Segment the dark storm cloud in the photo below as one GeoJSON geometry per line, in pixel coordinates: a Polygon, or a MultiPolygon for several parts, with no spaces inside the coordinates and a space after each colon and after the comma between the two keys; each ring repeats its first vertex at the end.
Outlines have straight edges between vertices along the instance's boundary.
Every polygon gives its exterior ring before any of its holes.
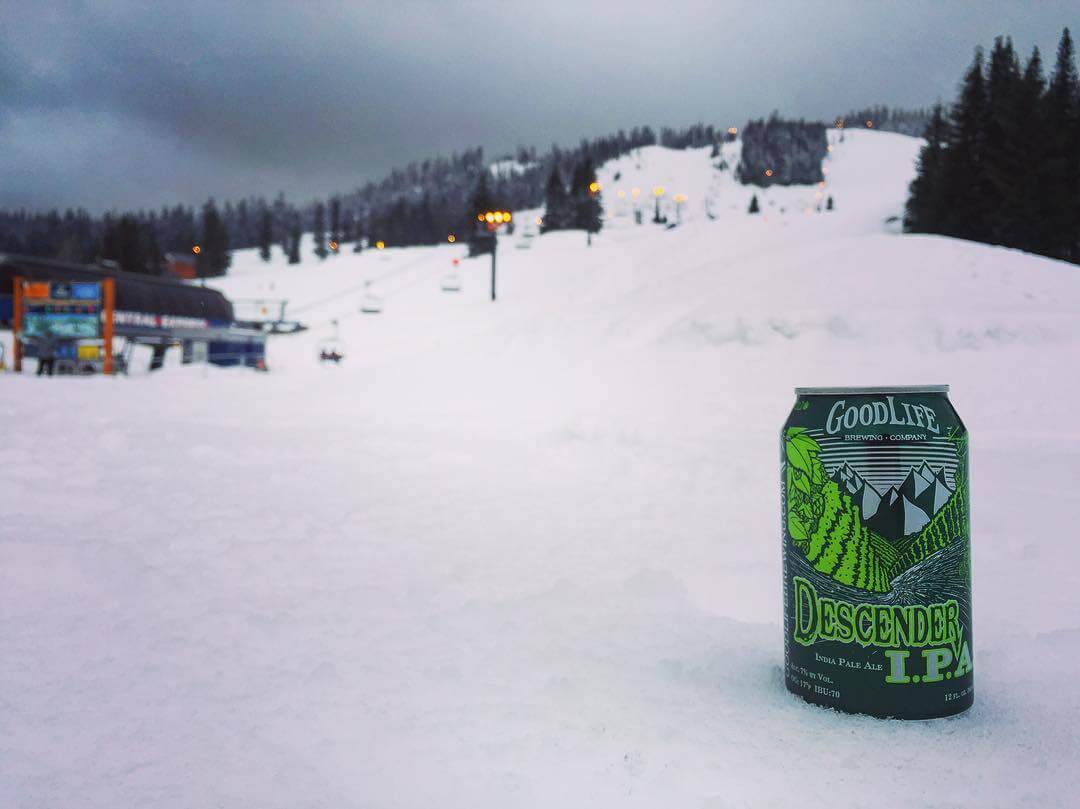
{"type": "Polygon", "coordinates": [[[925,105],[951,95],[974,46],[1010,32],[1024,51],[1036,44],[1051,52],[1071,4],[805,3],[435,3],[32,3],[3,0],[0,46],[0,205],[85,205],[95,210],[282,191],[300,198],[347,189],[406,161],[482,143],[491,150],[564,142],[640,123],[680,125],[697,120],[737,124],[775,109],[790,115],[824,117],[863,104],[925,105]]]}

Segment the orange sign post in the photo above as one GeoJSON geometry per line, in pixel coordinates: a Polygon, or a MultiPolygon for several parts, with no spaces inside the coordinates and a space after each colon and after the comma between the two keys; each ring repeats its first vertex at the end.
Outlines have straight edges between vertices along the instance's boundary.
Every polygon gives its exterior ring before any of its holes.
{"type": "Polygon", "coordinates": [[[107,278],[102,281],[102,315],[103,319],[102,326],[102,334],[104,345],[103,373],[111,376],[114,372],[113,348],[114,326],[115,292],[115,279],[107,278]]]}
{"type": "Polygon", "coordinates": [[[14,337],[13,356],[13,371],[21,374],[22,366],[22,345],[20,337],[22,328],[22,293],[23,279],[16,275],[13,279],[13,333],[14,337]]]}
{"type": "Polygon", "coordinates": [[[21,373],[27,334],[32,338],[45,337],[64,341],[66,357],[76,360],[102,359],[101,372],[111,375],[115,373],[114,353],[116,284],[115,279],[105,278],[100,282],[62,282],[32,281],[16,276],[13,280],[13,331],[14,335],[13,370],[21,373]],[[101,338],[102,345],[80,345],[79,341],[89,338],[101,338]]]}

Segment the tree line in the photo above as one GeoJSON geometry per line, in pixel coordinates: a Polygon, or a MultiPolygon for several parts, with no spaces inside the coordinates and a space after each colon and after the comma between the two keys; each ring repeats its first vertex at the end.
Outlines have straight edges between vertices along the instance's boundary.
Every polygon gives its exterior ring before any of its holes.
{"type": "Polygon", "coordinates": [[[558,167],[553,167],[548,179],[544,204],[545,210],[541,224],[541,232],[575,229],[585,231],[590,234],[599,232],[602,226],[602,208],[601,195],[594,164],[590,156],[586,155],[574,166],[569,186],[565,186],[558,167]]]}
{"type": "Polygon", "coordinates": [[[263,198],[251,198],[219,207],[212,198],[199,209],[182,205],[147,211],[111,212],[95,217],[84,209],[38,212],[0,210],[0,252],[28,255],[78,263],[113,261],[126,271],[156,275],[160,273],[163,257],[170,252],[195,257],[198,274],[206,276],[220,275],[228,269],[231,249],[261,246],[268,233],[288,252],[292,235],[298,238],[303,217],[301,212],[280,196],[270,204],[263,198]]]}
{"type": "MultiPolygon", "coordinates": [[[[329,242],[359,246],[364,239],[400,246],[442,243],[450,233],[463,234],[466,240],[475,229],[470,208],[471,195],[482,176],[489,182],[492,198],[509,211],[541,206],[550,169],[557,167],[566,174],[587,154],[597,165],[659,140],[648,125],[582,141],[572,149],[553,145],[545,154],[526,146],[488,165],[480,147],[445,157],[415,162],[395,170],[378,182],[369,182],[354,191],[297,207],[280,194],[272,203],[259,196],[219,205],[211,199],[199,209],[183,205],[152,210],[117,212],[96,216],[83,209],[38,212],[0,209],[0,251],[84,263],[109,260],[132,272],[159,274],[165,253],[192,254],[196,245],[199,275],[218,275],[227,270],[229,250],[255,247],[267,261],[277,245],[294,264],[300,261],[300,234],[317,230],[313,249],[320,258],[330,254],[329,242]],[[336,212],[337,222],[324,221],[336,212]]],[[[674,138],[685,138],[684,132],[671,130],[674,138]]]]}
{"type": "Polygon", "coordinates": [[[903,109],[899,108],[891,108],[886,105],[876,105],[849,112],[845,115],[837,116],[836,122],[850,128],[868,128],[918,137],[923,134],[932,116],[932,108],[903,109]]]}
{"type": "Polygon", "coordinates": [[[823,180],[822,161],[826,154],[828,145],[825,125],[820,122],[782,120],[775,111],[769,118],[747,122],[742,132],[742,146],[740,162],[736,169],[736,175],[743,184],[764,187],[775,185],[813,184],[823,180]]]}
{"type": "Polygon", "coordinates": [[[1009,37],[997,37],[987,61],[981,47],[963,78],[956,102],[946,112],[939,104],[932,113],[905,212],[905,229],[911,232],[935,233],[1006,246],[1080,264],[1080,91],[1072,39],[1067,27],[1061,36],[1052,73],[1047,81],[1038,47],[1022,65],[1009,37]]]}

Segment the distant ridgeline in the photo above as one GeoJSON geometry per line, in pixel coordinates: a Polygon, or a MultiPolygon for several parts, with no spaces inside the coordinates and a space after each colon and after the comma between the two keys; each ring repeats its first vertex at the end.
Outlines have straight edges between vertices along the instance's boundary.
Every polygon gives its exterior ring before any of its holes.
{"type": "Polygon", "coordinates": [[[997,37],[987,60],[980,48],[962,81],[959,97],[947,110],[939,106],[932,112],[906,208],[905,229],[911,232],[939,234],[1010,247],[1080,264],[1080,88],[1072,39],[1065,28],[1048,78],[1045,74],[1041,55],[1036,48],[1022,65],[1010,38],[997,37]]]}
{"type": "Polygon", "coordinates": [[[837,116],[836,122],[843,124],[845,128],[868,128],[918,137],[922,136],[932,117],[932,108],[906,109],[891,108],[882,105],[849,112],[847,115],[837,116]]]}
{"type": "Polygon", "coordinates": [[[741,160],[736,170],[740,181],[744,184],[766,187],[774,185],[812,184],[823,180],[822,161],[827,151],[826,125],[820,122],[792,121],[782,120],[774,114],[769,120],[750,121],[741,132],[742,140],[741,160]]]}

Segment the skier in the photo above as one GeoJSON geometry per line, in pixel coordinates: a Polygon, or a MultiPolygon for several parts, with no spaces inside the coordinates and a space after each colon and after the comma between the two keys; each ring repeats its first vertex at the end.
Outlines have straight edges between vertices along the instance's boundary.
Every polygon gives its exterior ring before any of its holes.
{"type": "Polygon", "coordinates": [[[38,357],[37,376],[45,375],[52,376],[54,372],[55,356],[56,347],[54,338],[51,335],[47,334],[37,341],[37,353],[38,357]]]}

